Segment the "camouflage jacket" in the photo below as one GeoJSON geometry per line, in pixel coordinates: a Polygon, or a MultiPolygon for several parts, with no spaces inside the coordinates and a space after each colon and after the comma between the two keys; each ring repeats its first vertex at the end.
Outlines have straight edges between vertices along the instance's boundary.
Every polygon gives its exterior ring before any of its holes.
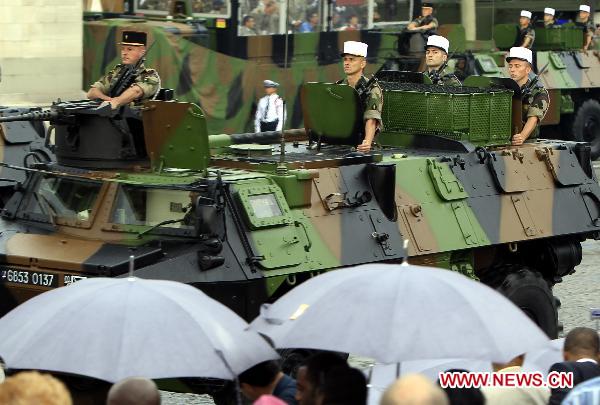
{"type": "MultiPolygon", "coordinates": [[[[153,69],[148,69],[142,64],[138,70],[138,73],[133,85],[139,86],[143,90],[143,95],[139,101],[142,101],[150,99],[156,94],[160,87],[160,79],[158,73],[153,69]]],[[[111,89],[115,84],[121,72],[125,65],[119,64],[113,69],[101,78],[91,86],[97,88],[106,95],[108,95],[111,89]]]]}
{"type": "Polygon", "coordinates": [[[585,32],[586,36],[593,36],[595,32],[596,28],[591,18],[590,18],[585,22],[583,22],[578,16],[575,21],[575,24],[579,27],[583,28],[585,32]]]}
{"type": "Polygon", "coordinates": [[[523,28],[519,28],[519,31],[514,46],[519,47],[521,47],[524,43],[526,38],[530,38],[530,42],[526,48],[531,49],[535,40],[535,32],[534,28],[530,25],[526,26],[528,27],[523,28]]]}
{"type": "Polygon", "coordinates": [[[552,21],[546,22],[544,22],[544,28],[553,28],[555,26],[555,22],[553,19],[552,21]]]}
{"type": "Polygon", "coordinates": [[[431,71],[425,71],[424,74],[430,78],[434,83],[438,85],[455,86],[462,86],[462,84],[458,78],[456,77],[454,73],[447,73],[445,69],[440,72],[439,77],[439,81],[436,80],[435,76],[431,71]]]}
{"type": "MultiPolygon", "coordinates": [[[[364,102],[364,107],[363,120],[374,119],[378,120],[378,127],[381,126],[382,119],[383,97],[383,93],[379,85],[375,82],[370,89],[366,97],[361,97],[364,102]]],[[[362,75],[355,87],[358,89],[367,85],[367,79],[362,75]]],[[[350,84],[346,78],[336,82],[339,84],[350,84]]]]}
{"type": "Polygon", "coordinates": [[[433,28],[430,30],[435,30],[437,29],[439,25],[438,21],[435,17],[431,16],[425,16],[427,17],[419,16],[412,20],[411,23],[415,23],[417,27],[419,27],[430,24],[431,23],[433,24],[433,28]]]}
{"type": "MultiPolygon", "coordinates": [[[[548,92],[542,84],[538,82],[533,88],[530,93],[524,96],[522,100],[522,122],[525,123],[529,117],[538,117],[538,125],[530,137],[531,138],[537,137],[540,123],[545,116],[548,110],[550,102],[548,92]]],[[[529,79],[524,86],[521,87],[522,90],[530,85],[532,79],[529,79]]]]}

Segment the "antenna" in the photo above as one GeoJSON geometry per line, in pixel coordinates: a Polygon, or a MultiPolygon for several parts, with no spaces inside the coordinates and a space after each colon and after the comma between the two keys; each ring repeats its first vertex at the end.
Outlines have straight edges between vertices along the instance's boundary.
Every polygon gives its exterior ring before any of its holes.
{"type": "Polygon", "coordinates": [[[134,277],[133,272],[134,274],[134,267],[135,267],[134,263],[135,257],[134,255],[130,255],[129,258],[129,278],[133,278],[134,277]]]}

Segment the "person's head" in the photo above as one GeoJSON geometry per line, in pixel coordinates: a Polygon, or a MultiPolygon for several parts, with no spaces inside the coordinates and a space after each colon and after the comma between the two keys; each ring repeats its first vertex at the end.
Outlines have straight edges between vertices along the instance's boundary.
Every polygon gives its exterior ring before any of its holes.
{"type": "Polygon", "coordinates": [[[564,342],[563,351],[563,356],[566,361],[576,361],[583,358],[589,358],[600,361],[600,338],[597,332],[590,328],[582,327],[578,327],[571,330],[567,335],[564,342]]]}
{"type": "Polygon", "coordinates": [[[510,49],[509,55],[506,59],[510,77],[520,85],[525,83],[532,69],[531,62],[532,64],[532,53],[529,49],[521,47],[514,47],[510,49]]]}
{"type": "Polygon", "coordinates": [[[253,17],[248,15],[247,15],[245,16],[244,16],[242,21],[243,25],[244,26],[250,29],[254,29],[255,25],[255,21],[253,17]]]}
{"type": "Polygon", "coordinates": [[[426,64],[429,69],[436,69],[443,65],[443,63],[447,60],[448,56],[449,42],[446,38],[438,35],[431,35],[428,39],[425,49],[426,64]]]}
{"type": "Polygon", "coordinates": [[[140,377],[130,377],[114,384],[108,392],[106,405],[160,405],[160,394],[155,383],[152,380],[140,377]]]}
{"type": "Polygon", "coordinates": [[[348,24],[352,26],[357,26],[359,24],[359,20],[357,15],[351,15],[348,20],[348,24]]]}
{"type": "Polygon", "coordinates": [[[543,16],[544,22],[552,22],[554,19],[555,14],[555,10],[556,9],[547,7],[547,8],[544,9],[544,18],[543,16]]]}
{"type": "Polygon", "coordinates": [[[579,18],[584,21],[587,21],[590,15],[591,11],[591,7],[588,5],[580,5],[579,10],[579,18]]]}
{"type": "Polygon", "coordinates": [[[238,376],[241,391],[245,397],[253,401],[257,399],[273,384],[280,372],[280,368],[277,361],[272,360],[259,363],[243,372],[238,376]]]}
{"type": "MultiPolygon", "coordinates": [[[[483,394],[479,388],[458,388],[442,387],[449,401],[449,405],[461,405],[465,404],[474,405],[485,405],[485,398],[483,394]]],[[[470,371],[463,369],[450,369],[445,371],[447,373],[467,373],[470,371]]],[[[438,379],[437,383],[440,384],[440,380],[438,379]]]]}
{"type": "Polygon", "coordinates": [[[520,14],[519,25],[522,27],[527,27],[530,23],[532,15],[532,13],[531,12],[526,10],[522,10],[520,14]]]}
{"type": "Polygon", "coordinates": [[[366,379],[363,373],[359,370],[344,365],[333,368],[326,373],[322,384],[318,391],[318,403],[322,405],[362,405],[366,404],[367,398],[367,394],[366,379]]]}
{"type": "Polygon", "coordinates": [[[518,356],[517,356],[509,361],[509,362],[504,363],[500,363],[492,362],[492,366],[494,370],[495,371],[499,371],[506,368],[511,367],[521,367],[523,364],[525,356],[526,355],[522,354],[518,356]]]}
{"type": "Polygon", "coordinates": [[[0,386],[0,403],[9,405],[14,404],[33,404],[56,405],[72,405],[72,400],[69,392],[61,381],[48,374],[42,374],[36,371],[28,371],[19,373],[7,378],[0,386]]]}
{"type": "Polygon", "coordinates": [[[432,14],[433,12],[433,4],[429,3],[422,3],[421,11],[421,15],[424,17],[426,17],[432,14]]]}
{"type": "Polygon", "coordinates": [[[296,391],[295,398],[300,404],[304,403],[303,400],[304,394],[308,387],[307,376],[307,369],[306,364],[298,368],[296,376],[296,391]]]}
{"type": "Polygon", "coordinates": [[[355,41],[346,41],[344,44],[344,51],[341,56],[342,56],[344,73],[349,76],[361,74],[366,66],[366,60],[368,45],[364,43],[355,41]]]}
{"type": "Polygon", "coordinates": [[[121,59],[123,64],[128,64],[132,65],[137,63],[144,55],[146,51],[147,34],[145,32],[129,31],[123,31],[122,40],[120,43],[121,49],[121,59]]]}
{"type": "Polygon", "coordinates": [[[279,83],[275,82],[271,80],[264,80],[263,83],[265,94],[270,95],[276,93],[279,86],[279,83]]]}
{"type": "Polygon", "coordinates": [[[449,405],[449,401],[443,390],[425,377],[418,374],[410,374],[400,378],[388,387],[381,399],[380,405],[449,405]]]}
{"type": "Polygon", "coordinates": [[[274,1],[270,0],[265,3],[264,9],[264,13],[268,15],[270,15],[274,14],[277,10],[277,9],[276,5],[274,1]]]}
{"type": "Polygon", "coordinates": [[[320,352],[313,355],[307,359],[304,379],[303,384],[304,388],[301,394],[299,402],[300,405],[317,405],[318,394],[323,385],[327,373],[334,368],[339,368],[348,367],[346,360],[337,354],[330,352],[320,352]]]}
{"type": "Polygon", "coordinates": [[[308,20],[311,25],[315,26],[318,24],[319,20],[319,15],[316,13],[311,13],[308,18],[308,20]]]}

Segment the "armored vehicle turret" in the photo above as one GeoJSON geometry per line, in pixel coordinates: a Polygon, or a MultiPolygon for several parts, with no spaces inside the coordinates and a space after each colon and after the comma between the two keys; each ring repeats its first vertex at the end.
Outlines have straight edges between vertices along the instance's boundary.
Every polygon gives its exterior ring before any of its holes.
{"type": "MultiPolygon", "coordinates": [[[[534,140],[516,148],[508,144],[513,129],[514,93],[506,88],[445,87],[425,84],[404,73],[380,72],[379,81],[384,93],[383,132],[378,135],[379,147],[367,155],[352,150],[361,136],[362,110],[356,90],[346,85],[307,82],[301,92],[305,129],[286,133],[207,135],[204,112],[191,102],[149,101],[136,111],[127,107],[112,111],[92,102],[55,103],[48,114],[52,124],[46,136],[55,136],[55,160],[3,165],[24,175],[11,189],[0,220],[0,293],[3,312],[36,294],[91,276],[124,277],[130,257],[134,256],[135,276],[179,281],[196,286],[250,320],[257,315],[260,304],[276,298],[312,275],[335,268],[370,262],[427,264],[458,271],[498,289],[526,311],[552,338],[558,334],[557,310],[551,287],[572,272],[581,259],[581,241],[600,235],[600,188],[591,166],[589,146],[581,143],[534,140]]],[[[0,120],[33,119],[32,115],[0,120]]]]}

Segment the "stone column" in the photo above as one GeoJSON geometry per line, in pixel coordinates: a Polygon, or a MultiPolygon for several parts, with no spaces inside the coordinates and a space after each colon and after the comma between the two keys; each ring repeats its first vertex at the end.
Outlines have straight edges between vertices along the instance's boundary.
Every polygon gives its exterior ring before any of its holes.
{"type": "Polygon", "coordinates": [[[79,0],[13,0],[0,2],[0,105],[29,104],[47,103],[60,97],[64,100],[81,99],[83,95],[81,87],[82,79],[83,25],[82,18],[83,2],[79,0]]]}
{"type": "Polygon", "coordinates": [[[474,41],[476,38],[476,19],[475,0],[461,0],[461,18],[462,24],[465,28],[466,40],[470,41],[474,41]]]}

